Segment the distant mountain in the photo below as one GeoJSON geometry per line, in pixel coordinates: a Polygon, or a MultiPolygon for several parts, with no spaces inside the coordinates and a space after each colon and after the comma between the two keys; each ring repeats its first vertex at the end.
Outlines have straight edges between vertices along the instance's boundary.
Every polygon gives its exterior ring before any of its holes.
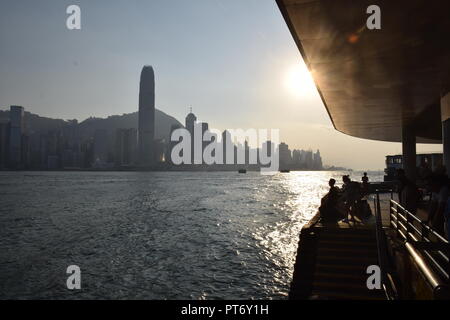
{"type": "MultiPolygon", "coordinates": [[[[96,129],[105,129],[109,131],[114,131],[120,128],[138,128],[138,112],[134,112],[134,113],[110,116],[106,119],[100,118],[89,118],[80,123],[80,128],[83,133],[92,137],[96,129]]],[[[173,117],[157,109],[155,111],[155,139],[164,139],[168,141],[170,137],[170,129],[173,124],[181,126],[183,125],[173,117]]]]}
{"type": "MultiPolygon", "coordinates": [[[[89,118],[79,123],[80,134],[85,137],[93,136],[96,129],[104,129],[111,133],[120,128],[138,128],[138,112],[127,114],[110,116],[107,118],[89,118]]],[[[45,132],[63,127],[68,124],[68,121],[44,117],[29,112],[25,112],[25,119],[26,127],[29,132],[40,132],[45,133],[45,132]]],[[[170,129],[173,124],[181,126],[183,125],[173,117],[157,109],[155,111],[155,139],[164,139],[168,141],[170,137],[170,129]]],[[[9,121],[9,110],[4,111],[0,110],[0,121],[9,121]]]]}

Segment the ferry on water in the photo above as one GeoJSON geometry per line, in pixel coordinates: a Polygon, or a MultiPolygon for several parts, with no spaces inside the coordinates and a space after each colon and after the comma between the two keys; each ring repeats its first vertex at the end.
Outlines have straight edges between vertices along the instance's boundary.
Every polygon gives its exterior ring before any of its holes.
{"type": "MultiPolygon", "coordinates": [[[[427,154],[416,154],[416,166],[418,171],[425,170],[432,172],[440,171],[443,167],[443,153],[429,153],[427,154]]],[[[387,155],[386,158],[386,165],[385,172],[384,181],[394,181],[396,178],[396,174],[397,170],[403,168],[403,155],[387,155]]]]}

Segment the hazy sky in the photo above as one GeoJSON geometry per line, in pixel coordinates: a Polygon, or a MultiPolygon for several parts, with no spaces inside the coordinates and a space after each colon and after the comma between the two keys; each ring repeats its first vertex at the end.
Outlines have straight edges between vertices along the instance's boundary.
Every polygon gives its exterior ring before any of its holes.
{"type": "MultiPolygon", "coordinates": [[[[130,0],[124,1],[102,0],[91,1],[39,0],[1,0],[0,5],[0,108],[5,109],[12,105],[22,105],[29,111],[44,116],[83,120],[90,116],[102,117],[136,111],[138,103],[139,75],[144,64],[154,65],[156,80],[156,107],[183,122],[190,105],[200,121],[205,121],[216,129],[249,128],[279,128],[281,137],[291,148],[320,149],[325,163],[361,169],[384,169],[385,154],[401,153],[401,144],[369,141],[346,136],[334,130],[319,96],[310,81],[300,55],[274,0],[130,0]],[[66,26],[66,7],[75,3],[81,7],[81,30],[68,30],[66,26]]],[[[442,151],[441,145],[418,146],[418,151],[442,151]]]]}

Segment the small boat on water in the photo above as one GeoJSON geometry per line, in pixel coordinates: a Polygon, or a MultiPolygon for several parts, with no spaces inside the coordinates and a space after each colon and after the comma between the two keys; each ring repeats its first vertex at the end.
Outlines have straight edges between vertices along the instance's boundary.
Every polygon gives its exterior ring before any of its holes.
{"type": "Polygon", "coordinates": [[[247,170],[245,169],[239,169],[238,172],[241,173],[247,173],[247,170]]]}
{"type": "Polygon", "coordinates": [[[290,173],[290,170],[288,169],[283,169],[279,171],[282,173],[290,173]]]}

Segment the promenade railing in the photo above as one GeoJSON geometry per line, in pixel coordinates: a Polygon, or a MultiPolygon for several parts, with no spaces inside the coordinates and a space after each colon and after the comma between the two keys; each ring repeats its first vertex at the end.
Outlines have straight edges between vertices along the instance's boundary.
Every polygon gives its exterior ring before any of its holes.
{"type": "Polygon", "coordinates": [[[379,192],[376,192],[374,199],[378,251],[380,267],[386,292],[394,299],[398,297],[395,287],[395,282],[392,281],[393,269],[388,255],[388,251],[386,235],[386,229],[388,228],[394,231],[396,238],[403,242],[408,255],[421,273],[431,288],[435,299],[450,299],[449,277],[450,273],[450,248],[449,241],[416,215],[410,212],[392,198],[392,193],[389,202],[389,227],[383,227],[379,192]]]}

